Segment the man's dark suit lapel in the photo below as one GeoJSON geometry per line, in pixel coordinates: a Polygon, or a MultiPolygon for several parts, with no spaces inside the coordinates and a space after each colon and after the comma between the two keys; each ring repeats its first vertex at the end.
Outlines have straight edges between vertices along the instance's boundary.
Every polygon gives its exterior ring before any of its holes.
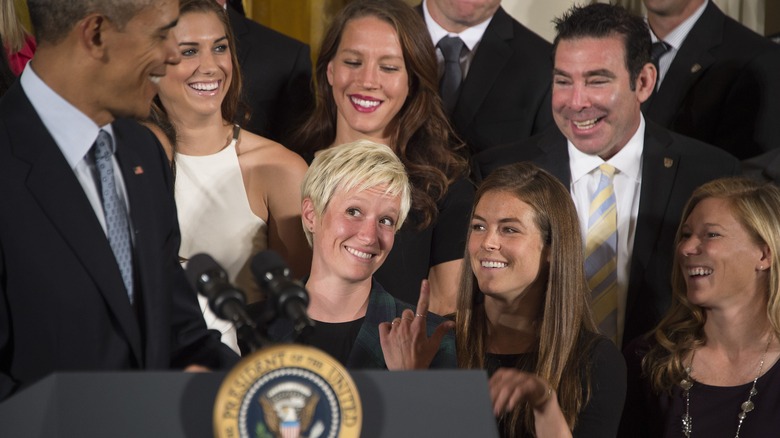
{"type": "Polygon", "coordinates": [[[553,175],[561,181],[568,191],[571,185],[571,170],[569,165],[568,144],[566,137],[560,131],[556,126],[551,126],[539,139],[536,146],[543,152],[540,156],[534,160],[538,165],[553,175]]]}
{"type": "Polygon", "coordinates": [[[650,258],[656,243],[659,239],[669,203],[678,173],[680,157],[678,153],[670,152],[669,147],[673,141],[670,135],[652,122],[646,122],[645,138],[642,157],[642,179],[640,193],[640,202],[631,261],[627,309],[631,309],[632,304],[637,300],[636,292],[650,262],[650,258]]]}
{"type": "MultiPolygon", "coordinates": [[[[113,126],[117,145],[116,157],[122,171],[126,192],[129,200],[131,224],[134,234],[134,257],[136,273],[135,277],[138,284],[137,290],[143,291],[147,294],[161,293],[150,279],[144,273],[155,272],[160,267],[148,266],[154,260],[160,259],[147,256],[160,249],[149,246],[150,241],[149,234],[155,227],[153,222],[159,218],[149,212],[151,208],[148,201],[148,192],[149,188],[146,183],[146,177],[140,159],[132,146],[145,140],[129,136],[116,122],[113,126]]],[[[157,326],[157,318],[162,315],[161,310],[154,307],[160,302],[146,295],[138,297],[142,310],[142,324],[147,327],[157,326]]],[[[154,344],[153,340],[147,340],[146,346],[154,344]]]]}
{"type": "Polygon", "coordinates": [[[453,125],[464,127],[469,125],[480,108],[491,87],[485,84],[493,84],[512,54],[512,50],[507,41],[512,39],[514,35],[511,18],[500,6],[493,17],[477,47],[477,51],[470,65],[468,73],[462,85],[459,97],[452,115],[453,125]]]}
{"type": "Polygon", "coordinates": [[[643,107],[643,111],[649,119],[653,120],[662,126],[669,126],[688,91],[699,78],[716,60],[710,51],[720,45],[722,40],[722,30],[725,17],[711,1],[704,12],[688,35],[679,51],[676,55],[660,87],[643,107]]]}
{"type": "MultiPolygon", "coordinates": [[[[627,305],[627,315],[637,299],[638,284],[641,284],[652,253],[660,234],[676,178],[680,159],[680,155],[669,151],[672,140],[668,133],[652,122],[646,122],[645,138],[642,159],[642,181],[640,193],[640,201],[630,271],[627,305]]],[[[537,147],[543,152],[534,161],[559,179],[569,190],[571,182],[571,176],[566,138],[556,129],[550,129],[537,143],[537,147]]]]}
{"type": "MultiPolygon", "coordinates": [[[[93,279],[104,299],[123,329],[139,363],[141,363],[141,338],[137,319],[129,302],[114,256],[104,232],[78,180],[62,154],[18,85],[7,92],[6,99],[15,101],[13,107],[18,108],[17,112],[9,117],[7,123],[16,129],[9,130],[10,142],[15,153],[30,164],[27,185],[33,197],[37,199],[41,208],[48,216],[76,257],[93,279]]],[[[69,281],[64,277],[63,282],[69,281]]]]}

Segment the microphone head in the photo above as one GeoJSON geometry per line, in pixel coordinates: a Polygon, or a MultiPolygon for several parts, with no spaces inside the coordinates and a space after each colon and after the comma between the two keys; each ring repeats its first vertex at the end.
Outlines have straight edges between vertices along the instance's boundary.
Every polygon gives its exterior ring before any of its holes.
{"type": "Polygon", "coordinates": [[[269,272],[277,272],[281,270],[285,273],[283,274],[288,276],[289,270],[284,261],[279,254],[272,250],[266,250],[261,252],[260,252],[253,257],[251,264],[251,270],[256,280],[260,283],[267,281],[266,274],[269,272]]]}
{"type": "Polygon", "coordinates": [[[187,262],[186,273],[186,277],[192,288],[198,292],[202,293],[204,283],[208,282],[209,278],[203,278],[204,274],[210,277],[218,276],[226,281],[224,270],[210,255],[203,253],[199,253],[190,258],[187,262]]]}

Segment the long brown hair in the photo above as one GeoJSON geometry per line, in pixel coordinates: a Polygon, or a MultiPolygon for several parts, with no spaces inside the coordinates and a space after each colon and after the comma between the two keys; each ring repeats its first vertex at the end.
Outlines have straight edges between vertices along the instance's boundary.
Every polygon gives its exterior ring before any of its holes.
{"type": "MultiPolygon", "coordinates": [[[[706,183],[694,191],[683,212],[675,242],[679,244],[682,234],[682,227],[696,206],[704,199],[715,198],[727,200],[734,216],[753,238],[757,242],[768,245],[771,251],[771,265],[766,287],[768,293],[767,316],[775,335],[780,337],[780,238],[780,188],[770,183],[765,183],[744,178],[723,178],[706,183]]],[[[653,332],[656,343],[642,361],[643,372],[648,376],[654,389],[659,392],[669,392],[685,375],[684,359],[696,348],[704,344],[706,340],[704,329],[706,315],[701,307],[693,304],[687,299],[687,288],[684,276],[679,267],[679,253],[675,251],[672,275],[673,300],[670,309],[653,332]]]]}
{"type": "MultiPolygon", "coordinates": [[[[539,333],[535,373],[547,381],[557,393],[562,411],[570,427],[574,428],[577,416],[589,400],[589,391],[583,392],[583,386],[589,388],[588,352],[591,347],[588,339],[595,339],[596,330],[589,305],[590,296],[585,278],[582,241],[577,213],[568,191],[556,178],[531,163],[522,162],[497,169],[486,178],[477,190],[472,216],[480,200],[486,193],[498,191],[509,193],[534,208],[535,222],[551,255],[541,316],[539,322],[539,333]]],[[[469,254],[466,250],[457,304],[456,325],[458,365],[462,368],[484,368],[488,341],[490,334],[482,296],[472,269],[469,254]]],[[[518,406],[507,425],[509,435],[515,436],[516,431],[534,431],[533,410],[526,406],[518,406]]]]}
{"type": "Polygon", "coordinates": [[[466,160],[456,153],[465,147],[454,133],[442,108],[438,92],[438,73],[434,48],[421,16],[409,6],[400,0],[357,0],[346,6],[333,20],[324,36],[315,67],[316,85],[316,105],[312,114],[295,134],[290,144],[292,148],[302,154],[310,154],[330,146],[336,138],[337,109],[331,86],[327,79],[328,64],[336,55],[345,26],[352,20],[368,16],[376,17],[390,24],[397,31],[404,58],[405,66],[409,76],[409,90],[407,100],[385,130],[390,133],[390,146],[398,154],[405,166],[412,182],[412,210],[418,226],[422,229],[435,221],[438,211],[436,202],[443,198],[449,185],[457,178],[463,176],[467,169],[466,160]]]}
{"type": "MultiPolygon", "coordinates": [[[[227,121],[236,122],[235,118],[243,112],[245,105],[241,102],[242,78],[238,62],[236,44],[226,10],[213,0],[181,0],[179,10],[180,18],[189,13],[211,13],[215,14],[224,27],[231,56],[232,72],[230,84],[221,105],[222,118],[227,121]]],[[[176,146],[176,130],[173,122],[169,119],[167,111],[162,104],[158,95],[154,98],[149,119],[161,129],[175,150],[176,146]]]]}

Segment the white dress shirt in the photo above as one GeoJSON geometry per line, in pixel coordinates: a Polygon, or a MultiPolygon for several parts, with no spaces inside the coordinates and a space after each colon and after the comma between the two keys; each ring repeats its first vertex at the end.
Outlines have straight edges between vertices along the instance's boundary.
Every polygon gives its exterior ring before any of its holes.
{"type": "MultiPolygon", "coordinates": [[[[636,226],[640,201],[643,144],[644,140],[645,122],[642,116],[638,129],[624,147],[606,162],[616,169],[613,182],[617,212],[617,237],[618,337],[617,345],[621,345],[625,318],[626,302],[631,262],[631,258],[636,230],[636,226]]],[[[578,213],[584,246],[588,227],[589,211],[592,195],[597,189],[601,175],[599,167],[605,161],[598,156],[586,154],[578,150],[572,143],[568,142],[569,163],[571,174],[571,193],[578,213]]]]}
{"type": "MultiPolygon", "coordinates": [[[[20,78],[20,83],[27,97],[78,179],[104,231],[107,231],[102,202],[95,179],[96,172],[93,161],[86,157],[102,128],[114,138],[111,124],[100,127],[90,118],[55,92],[37,75],[32,67],[33,60],[25,68],[20,78]]],[[[125,204],[129,215],[129,205],[121,172],[115,154],[112,158],[118,195],[125,204]]]]}

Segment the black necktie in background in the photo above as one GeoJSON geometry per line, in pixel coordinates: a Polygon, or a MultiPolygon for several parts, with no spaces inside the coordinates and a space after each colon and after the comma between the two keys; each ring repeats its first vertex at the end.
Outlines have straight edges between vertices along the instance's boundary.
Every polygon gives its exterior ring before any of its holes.
{"type": "Polygon", "coordinates": [[[459,91],[462,80],[462,72],[460,62],[461,54],[465,46],[464,42],[458,37],[446,36],[439,41],[437,46],[441,51],[445,61],[444,72],[440,84],[440,94],[444,105],[445,113],[451,114],[459,95],[459,91]]]}
{"type": "Polygon", "coordinates": [[[658,73],[656,84],[656,89],[658,89],[660,80],[660,72],[659,61],[662,56],[671,49],[671,46],[663,41],[660,40],[652,44],[651,53],[651,61],[654,65],[658,73]]]}

